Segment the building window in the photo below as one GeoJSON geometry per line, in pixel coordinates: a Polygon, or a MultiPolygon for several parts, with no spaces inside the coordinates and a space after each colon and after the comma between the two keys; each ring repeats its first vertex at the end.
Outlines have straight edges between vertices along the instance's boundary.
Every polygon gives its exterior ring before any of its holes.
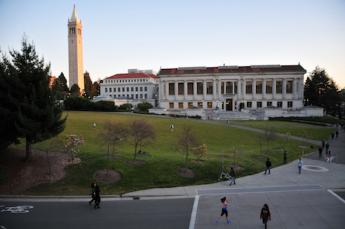
{"type": "Polygon", "coordinates": [[[198,95],[202,95],[203,93],[203,83],[201,82],[197,82],[197,93],[198,95]]]}
{"type": "Polygon", "coordinates": [[[115,93],[114,98],[116,98],[116,94],[115,93]]]}
{"type": "Polygon", "coordinates": [[[183,95],[184,93],[184,83],[178,83],[178,95],[183,95]]]}
{"type": "Polygon", "coordinates": [[[144,94],[144,98],[147,99],[147,94],[144,94]]]}
{"type": "Polygon", "coordinates": [[[126,87],[126,91],[129,92],[129,87],[126,87]]]}
{"type": "Polygon", "coordinates": [[[203,108],[203,102],[199,102],[197,103],[198,107],[199,108],[203,108]]]}
{"type": "Polygon", "coordinates": [[[272,81],[266,81],[266,94],[272,94],[272,83],[273,85],[272,81]]]}
{"type": "Polygon", "coordinates": [[[138,94],[136,94],[135,98],[138,99],[138,94]]]}
{"type": "Polygon", "coordinates": [[[207,108],[212,109],[212,102],[207,102],[207,108]]]}
{"type": "Polygon", "coordinates": [[[272,107],[272,102],[270,101],[267,102],[267,107],[272,107]]]}
{"type": "Polygon", "coordinates": [[[113,88],[113,92],[116,92],[116,88],[113,88]]]}
{"type": "Polygon", "coordinates": [[[188,108],[191,109],[193,108],[193,102],[188,102],[188,108]]]}
{"type": "Polygon", "coordinates": [[[238,87],[237,82],[234,82],[234,93],[237,94],[238,92],[238,87]]]}
{"type": "Polygon", "coordinates": [[[109,92],[112,92],[112,88],[109,88],[109,92]]]}
{"type": "Polygon", "coordinates": [[[189,95],[193,95],[194,93],[194,85],[193,84],[195,83],[191,82],[188,82],[187,85],[187,94],[189,95]]]}
{"type": "Polygon", "coordinates": [[[256,94],[262,94],[262,81],[256,81],[256,94]]]}
{"type": "Polygon", "coordinates": [[[131,92],[135,91],[134,90],[133,86],[132,88],[131,86],[131,92]]]}
{"type": "Polygon", "coordinates": [[[106,87],[105,90],[106,94],[108,91],[108,89],[106,87]]]}
{"type": "Polygon", "coordinates": [[[282,81],[276,81],[276,94],[282,94],[282,81]]]}
{"type": "Polygon", "coordinates": [[[207,90],[206,89],[207,94],[213,94],[213,82],[207,82],[206,84],[206,88],[207,90]]]}
{"type": "Polygon", "coordinates": [[[246,94],[252,94],[252,81],[246,81],[246,94]]]}
{"type": "Polygon", "coordinates": [[[247,108],[251,108],[252,106],[252,102],[247,102],[247,108]]]}
{"type": "Polygon", "coordinates": [[[233,92],[233,87],[232,82],[226,82],[226,94],[232,94],[233,92]]]}
{"type": "Polygon", "coordinates": [[[122,92],[124,92],[125,91],[125,87],[122,87],[122,92]]]}
{"type": "Polygon", "coordinates": [[[140,94],[140,99],[142,99],[143,98],[143,94],[140,94]]]}
{"type": "Polygon", "coordinates": [[[257,102],[257,108],[262,108],[262,102],[257,102]]]}
{"type": "Polygon", "coordinates": [[[134,97],[133,93],[132,95],[131,93],[131,99],[135,98],[134,97]]]}
{"type": "Polygon", "coordinates": [[[290,108],[294,107],[293,106],[293,102],[292,101],[288,101],[287,103],[287,107],[290,108]]]}
{"type": "Polygon", "coordinates": [[[144,89],[144,91],[147,91],[147,86],[145,86],[144,89]]]}
{"type": "Polygon", "coordinates": [[[175,93],[175,87],[174,83],[169,83],[169,95],[174,95],[175,93]]]}
{"type": "Polygon", "coordinates": [[[292,80],[288,80],[286,86],[286,92],[287,94],[291,94],[293,91],[293,81],[292,80]]]}
{"type": "Polygon", "coordinates": [[[174,109],[174,103],[172,102],[169,103],[169,108],[172,109],[174,109]]]}
{"type": "Polygon", "coordinates": [[[224,94],[224,82],[221,82],[221,94],[224,94]]]}
{"type": "Polygon", "coordinates": [[[140,87],[140,91],[143,91],[143,87],[140,87]]]}
{"type": "Polygon", "coordinates": [[[280,101],[277,102],[277,107],[281,108],[282,106],[282,102],[280,101]]]}
{"type": "Polygon", "coordinates": [[[183,109],[183,102],[179,102],[178,105],[179,109],[183,109]]]}

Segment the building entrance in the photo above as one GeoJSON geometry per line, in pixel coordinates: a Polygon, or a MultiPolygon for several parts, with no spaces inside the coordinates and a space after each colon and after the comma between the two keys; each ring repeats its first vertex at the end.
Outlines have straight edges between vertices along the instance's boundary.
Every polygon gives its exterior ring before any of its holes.
{"type": "Polygon", "coordinates": [[[226,99],[226,111],[233,111],[233,99],[226,99]]]}

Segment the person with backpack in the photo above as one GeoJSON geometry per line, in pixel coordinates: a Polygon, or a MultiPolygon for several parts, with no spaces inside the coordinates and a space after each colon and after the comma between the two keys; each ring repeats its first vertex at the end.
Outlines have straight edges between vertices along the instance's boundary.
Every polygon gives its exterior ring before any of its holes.
{"type": "Polygon", "coordinates": [[[91,190],[90,194],[91,196],[91,200],[89,201],[89,205],[93,204],[91,203],[95,201],[95,184],[93,181],[91,184],[91,190]]]}
{"type": "Polygon", "coordinates": [[[94,186],[95,198],[95,203],[94,208],[97,209],[95,208],[100,208],[101,197],[100,196],[100,188],[95,182],[94,186]]]}
{"type": "Polygon", "coordinates": [[[299,158],[298,163],[298,173],[301,174],[301,170],[303,165],[303,162],[301,158],[299,158]]]}
{"type": "Polygon", "coordinates": [[[266,168],[264,173],[266,176],[267,170],[269,175],[270,173],[270,171],[272,164],[269,158],[267,158],[266,162],[265,165],[266,163],[266,168]]]}
{"type": "Polygon", "coordinates": [[[221,213],[220,217],[216,220],[216,223],[218,223],[220,219],[223,215],[225,215],[227,223],[227,224],[231,224],[231,222],[229,218],[228,217],[228,211],[227,206],[228,208],[228,202],[226,197],[224,197],[220,199],[221,203],[221,213]]]}
{"type": "Polygon", "coordinates": [[[268,205],[265,203],[261,210],[260,215],[260,220],[261,218],[264,225],[265,225],[265,229],[267,229],[267,224],[268,220],[271,220],[271,215],[268,205]]]}

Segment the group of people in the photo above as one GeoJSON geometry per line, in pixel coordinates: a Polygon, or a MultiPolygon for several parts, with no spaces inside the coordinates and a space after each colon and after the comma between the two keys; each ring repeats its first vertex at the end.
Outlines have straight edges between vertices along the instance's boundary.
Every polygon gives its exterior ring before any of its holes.
{"type": "MultiPolygon", "coordinates": [[[[322,159],[323,153],[325,150],[325,160],[330,163],[334,160],[334,156],[332,154],[330,149],[330,145],[329,141],[325,142],[325,140],[323,140],[321,141],[321,145],[318,149],[318,153],[319,159],[322,159]]],[[[330,138],[332,141],[334,138],[338,138],[339,134],[338,127],[337,127],[336,131],[331,133],[330,138]]]]}
{"type": "MultiPolygon", "coordinates": [[[[229,219],[228,208],[229,202],[226,197],[223,197],[220,199],[221,203],[221,213],[217,220],[216,219],[216,223],[219,223],[219,220],[224,216],[225,216],[227,224],[231,224],[231,220],[229,219]]],[[[270,219],[271,221],[271,215],[268,204],[265,203],[261,209],[260,214],[260,218],[265,227],[265,229],[267,229],[267,224],[270,219]]]]}
{"type": "Polygon", "coordinates": [[[94,203],[94,208],[96,209],[100,208],[101,197],[100,196],[100,187],[96,184],[98,183],[95,182],[91,183],[91,191],[90,196],[91,194],[91,200],[89,201],[89,205],[91,205],[93,201],[94,203]]]}

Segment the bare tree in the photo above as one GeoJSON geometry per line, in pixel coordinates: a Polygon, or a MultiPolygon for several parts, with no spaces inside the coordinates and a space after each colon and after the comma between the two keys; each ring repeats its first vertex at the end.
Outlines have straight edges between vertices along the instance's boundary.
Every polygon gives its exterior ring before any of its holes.
{"type": "Polygon", "coordinates": [[[134,159],[135,161],[137,154],[138,150],[138,146],[141,149],[142,146],[150,140],[153,140],[155,137],[155,132],[153,126],[147,122],[143,120],[136,120],[131,123],[130,128],[130,133],[132,140],[132,141],[134,148],[134,159]]]}
{"type": "Polygon", "coordinates": [[[71,160],[73,162],[75,157],[79,152],[79,148],[84,142],[84,138],[83,140],[82,136],[74,135],[70,135],[66,136],[64,144],[65,151],[69,154],[70,154],[71,160]]]}
{"type": "Polygon", "coordinates": [[[184,153],[185,157],[185,164],[187,165],[189,158],[189,154],[193,147],[197,146],[199,141],[193,131],[191,126],[184,126],[182,130],[181,134],[178,139],[178,141],[177,143],[181,151],[184,153]]]}
{"type": "Polygon", "coordinates": [[[206,144],[203,144],[195,147],[193,147],[192,152],[197,158],[198,160],[202,160],[205,156],[206,158],[206,156],[208,152],[208,148],[206,144]]]}
{"type": "Polygon", "coordinates": [[[128,134],[128,129],[124,123],[116,122],[106,122],[103,129],[100,134],[101,139],[107,144],[107,156],[109,160],[116,151],[116,146],[121,142],[127,138],[128,134]],[[110,148],[111,146],[112,150],[110,152],[110,148]]]}

